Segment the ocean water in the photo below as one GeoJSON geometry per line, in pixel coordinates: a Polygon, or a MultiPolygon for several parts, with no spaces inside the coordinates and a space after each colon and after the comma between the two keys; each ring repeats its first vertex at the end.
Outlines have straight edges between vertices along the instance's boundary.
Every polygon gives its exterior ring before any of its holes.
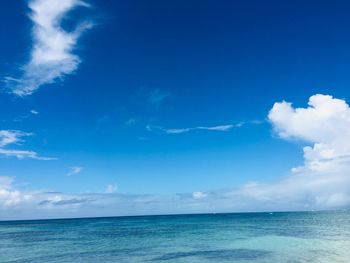
{"type": "Polygon", "coordinates": [[[332,211],[328,212],[257,213],[162,216],[151,216],[81,219],[44,220],[0,222],[0,263],[10,263],[91,262],[200,262],[322,262],[328,263],[350,262],[350,211],[332,211]]]}

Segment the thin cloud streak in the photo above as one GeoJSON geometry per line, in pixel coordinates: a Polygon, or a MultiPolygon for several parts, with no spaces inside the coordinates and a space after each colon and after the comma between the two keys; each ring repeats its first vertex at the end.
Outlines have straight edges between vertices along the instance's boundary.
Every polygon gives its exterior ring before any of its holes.
{"type": "Polygon", "coordinates": [[[187,133],[193,131],[199,130],[206,131],[219,131],[224,132],[232,130],[232,129],[241,127],[245,124],[244,122],[240,122],[240,123],[233,124],[229,124],[213,126],[201,126],[186,128],[166,128],[159,126],[148,125],[147,124],[146,129],[151,132],[160,131],[167,134],[180,134],[187,133]]]}
{"type": "Polygon", "coordinates": [[[77,69],[81,61],[79,57],[72,53],[76,47],[79,39],[82,33],[94,25],[90,22],[79,23],[72,32],[65,31],[60,25],[62,21],[70,11],[77,7],[88,7],[88,4],[79,0],[30,0],[29,5],[31,12],[29,16],[33,24],[32,33],[33,43],[33,47],[30,54],[30,61],[20,68],[21,73],[19,77],[5,77],[4,80],[11,92],[19,96],[24,96],[29,95],[36,91],[40,86],[53,83],[58,80],[63,78],[67,75],[74,73],[77,69]]]}
{"type": "Polygon", "coordinates": [[[32,159],[49,161],[50,160],[57,160],[57,158],[48,157],[44,157],[37,155],[39,154],[33,151],[19,150],[13,150],[1,149],[0,147],[0,155],[2,155],[10,157],[15,157],[19,159],[31,158],[32,159]]]}
{"type": "Polygon", "coordinates": [[[156,89],[150,92],[152,93],[149,94],[148,101],[149,103],[155,105],[155,106],[159,106],[163,101],[169,97],[171,97],[171,93],[167,92],[164,92],[159,89],[156,89]]]}
{"type": "Polygon", "coordinates": [[[13,130],[0,130],[0,155],[6,156],[9,157],[15,157],[19,159],[31,158],[32,159],[43,160],[47,161],[48,160],[56,160],[56,158],[46,157],[39,156],[37,152],[25,150],[9,149],[8,150],[7,146],[12,145],[17,145],[22,143],[25,141],[21,138],[24,137],[31,136],[34,134],[21,131],[13,130]]]}
{"type": "Polygon", "coordinates": [[[0,147],[4,147],[10,144],[18,144],[24,141],[21,138],[21,137],[30,136],[33,134],[15,130],[0,130],[0,147]]]}
{"type": "Polygon", "coordinates": [[[79,166],[77,166],[69,168],[72,170],[66,174],[68,175],[66,176],[70,176],[78,174],[82,172],[84,168],[79,166]]]}

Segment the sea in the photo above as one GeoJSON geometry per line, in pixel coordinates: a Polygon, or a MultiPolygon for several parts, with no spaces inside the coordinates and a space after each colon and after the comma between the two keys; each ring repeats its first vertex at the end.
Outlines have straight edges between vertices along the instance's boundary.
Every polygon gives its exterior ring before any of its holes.
{"type": "Polygon", "coordinates": [[[175,262],[266,262],[281,263],[286,262],[295,263],[299,262],[350,263],[350,211],[323,211],[318,212],[238,213],[216,214],[148,216],[96,218],[18,221],[0,221],[0,263],[56,263],[121,262],[162,262],[166,263],[175,262]]]}

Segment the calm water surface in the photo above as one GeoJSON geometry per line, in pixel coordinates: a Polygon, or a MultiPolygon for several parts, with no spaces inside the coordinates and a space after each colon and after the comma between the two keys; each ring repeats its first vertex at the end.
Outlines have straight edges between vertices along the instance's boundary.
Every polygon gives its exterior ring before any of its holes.
{"type": "Polygon", "coordinates": [[[200,215],[155,216],[79,219],[0,222],[0,263],[6,263],[99,262],[230,262],[317,262],[334,263],[339,262],[350,263],[350,211],[333,212],[327,212],[265,213],[255,213],[200,215]]]}

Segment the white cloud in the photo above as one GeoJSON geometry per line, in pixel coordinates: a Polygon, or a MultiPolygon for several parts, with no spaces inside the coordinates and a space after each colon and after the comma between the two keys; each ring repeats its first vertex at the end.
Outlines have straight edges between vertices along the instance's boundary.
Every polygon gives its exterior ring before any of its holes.
{"type": "Polygon", "coordinates": [[[350,109],[347,103],[343,100],[334,98],[331,96],[318,94],[310,97],[307,108],[293,108],[292,104],[287,102],[275,103],[268,116],[272,124],[277,135],[284,139],[289,139],[302,140],[307,146],[303,147],[304,157],[304,165],[292,169],[292,174],[273,184],[263,184],[255,183],[244,186],[241,191],[244,195],[256,198],[257,200],[277,203],[281,206],[288,206],[288,204],[294,204],[299,207],[328,208],[344,207],[350,205],[350,142],[348,139],[350,135],[350,109]]]}
{"type": "Polygon", "coordinates": [[[30,0],[29,5],[31,12],[29,16],[33,23],[32,33],[33,43],[29,62],[21,68],[22,73],[19,78],[7,77],[5,81],[14,94],[21,96],[30,95],[42,85],[52,83],[59,79],[61,79],[66,75],[73,73],[78,67],[81,60],[78,56],[72,53],[76,47],[79,38],[83,32],[93,25],[89,22],[81,23],[71,32],[67,32],[61,27],[61,23],[69,11],[79,6],[87,7],[89,5],[80,0],[30,0]]]}
{"type": "Polygon", "coordinates": [[[167,134],[180,134],[198,130],[215,131],[230,131],[231,129],[240,127],[244,125],[244,123],[239,123],[235,124],[229,124],[213,126],[201,126],[186,128],[166,128],[158,126],[154,126],[150,125],[146,126],[146,129],[151,132],[155,131],[159,131],[163,132],[167,134]]]}
{"type": "Polygon", "coordinates": [[[117,185],[111,184],[109,184],[106,189],[105,192],[107,194],[111,194],[116,192],[118,188],[117,185]]]}
{"type": "Polygon", "coordinates": [[[19,191],[15,189],[13,189],[12,185],[14,180],[12,177],[6,176],[0,176],[0,209],[1,211],[1,206],[6,207],[13,206],[18,204],[24,201],[31,199],[31,195],[27,194],[23,194],[19,191]]]}
{"type": "Polygon", "coordinates": [[[72,167],[70,168],[70,172],[67,173],[67,176],[70,176],[75,175],[81,173],[84,168],[79,166],[74,166],[76,167],[72,167]]]}
{"type": "Polygon", "coordinates": [[[35,110],[31,110],[30,113],[34,115],[38,115],[39,113],[39,112],[35,110]]]}
{"type": "Polygon", "coordinates": [[[195,130],[199,130],[218,131],[228,131],[235,127],[234,125],[230,124],[226,125],[211,126],[207,127],[205,126],[201,126],[190,128],[166,129],[164,129],[165,132],[169,134],[173,134],[184,133],[195,130]]]}
{"type": "Polygon", "coordinates": [[[310,144],[303,149],[305,162],[305,168],[312,170],[327,169],[330,165],[333,170],[334,164],[339,161],[350,158],[350,141],[347,139],[350,135],[350,109],[347,103],[343,100],[333,98],[332,96],[318,94],[310,97],[307,108],[293,108],[291,103],[283,102],[279,103],[275,103],[268,116],[273,125],[276,132],[281,138],[287,139],[289,138],[302,140],[310,144]]]}
{"type": "Polygon", "coordinates": [[[39,156],[37,152],[25,150],[9,149],[5,148],[9,145],[22,143],[23,141],[22,137],[30,136],[34,134],[15,130],[0,130],[0,155],[11,157],[16,157],[19,159],[30,158],[40,160],[55,160],[56,158],[45,157],[39,156]]]}
{"type": "Polygon", "coordinates": [[[16,157],[19,159],[23,159],[28,158],[40,160],[56,160],[56,158],[48,157],[44,157],[37,155],[39,154],[33,151],[20,150],[16,150],[10,149],[11,150],[5,149],[1,149],[0,147],[0,155],[2,155],[10,157],[16,157]]]}
{"type": "Polygon", "coordinates": [[[26,133],[21,131],[11,130],[0,130],[0,147],[4,147],[10,144],[17,144],[22,142],[22,141],[21,137],[33,135],[30,133],[26,133]]]}
{"type": "Polygon", "coordinates": [[[194,199],[201,199],[206,197],[207,195],[206,193],[198,191],[194,192],[193,191],[192,195],[194,199]]]}

